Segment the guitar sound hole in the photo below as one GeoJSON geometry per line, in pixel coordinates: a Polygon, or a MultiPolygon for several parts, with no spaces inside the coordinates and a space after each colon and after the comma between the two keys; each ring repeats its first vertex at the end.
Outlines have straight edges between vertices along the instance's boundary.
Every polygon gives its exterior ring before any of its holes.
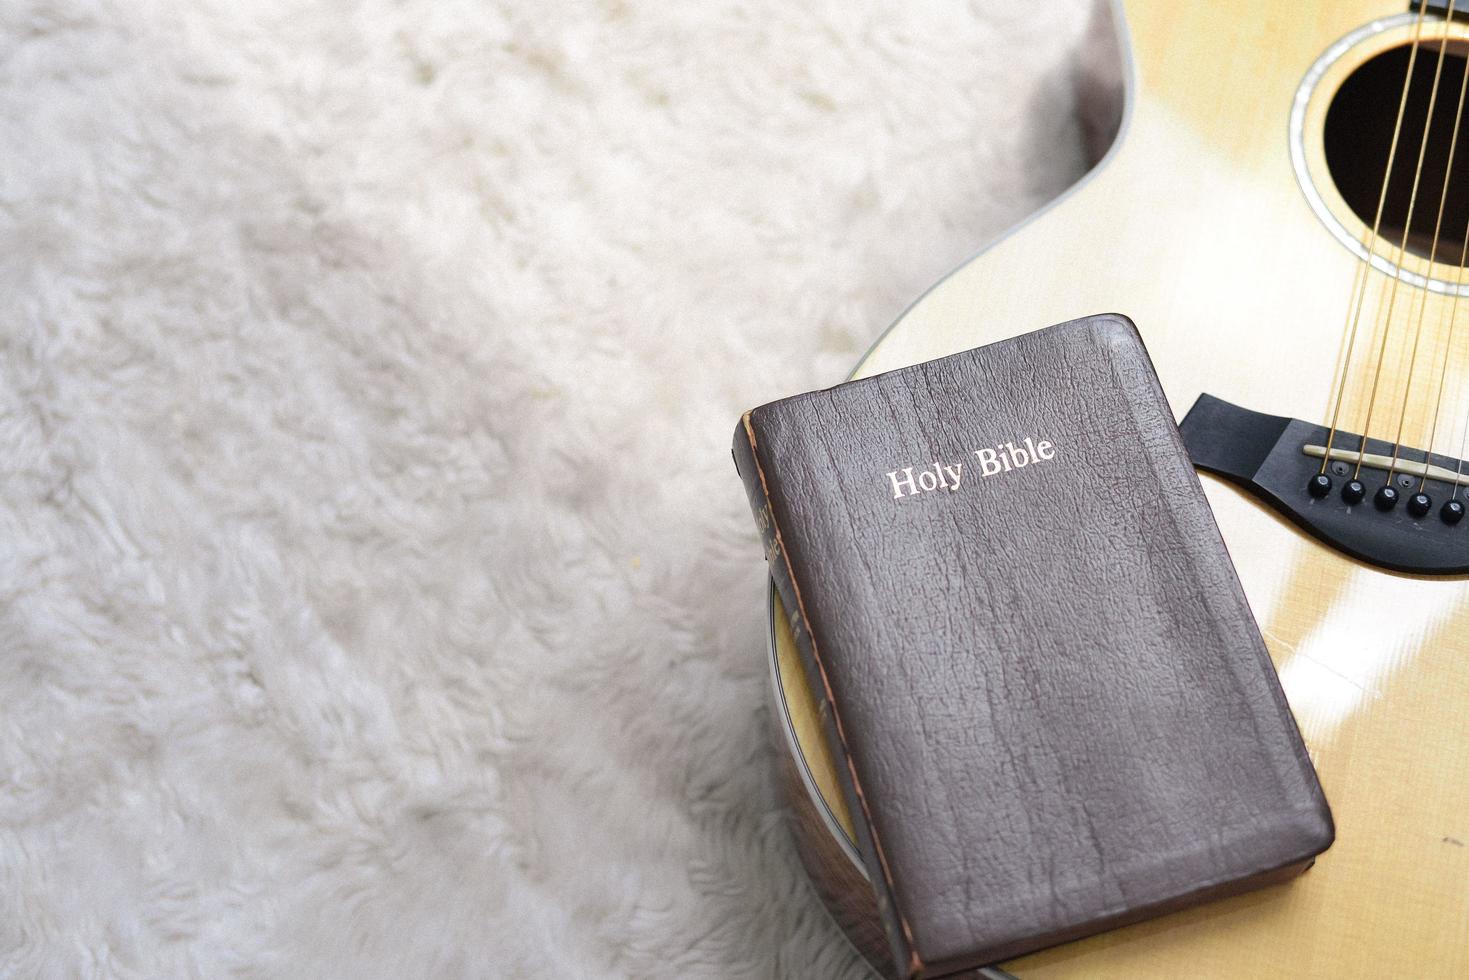
{"type": "MultiPolygon", "coordinates": [[[[1349,75],[1331,101],[1324,123],[1323,147],[1330,176],[1349,207],[1370,228],[1374,222],[1409,59],[1409,46],[1405,45],[1377,54],[1349,75]]],[[[1463,44],[1452,41],[1444,61],[1407,247],[1409,253],[1429,258],[1452,141],[1459,93],[1466,67],[1463,44]]],[[[1382,214],[1380,242],[1394,250],[1401,241],[1410,205],[1417,160],[1427,118],[1440,42],[1425,40],[1417,57],[1392,176],[1382,214]]],[[[1461,128],[1436,256],[1437,262],[1459,266],[1469,228],[1469,121],[1466,117],[1461,128]]]]}

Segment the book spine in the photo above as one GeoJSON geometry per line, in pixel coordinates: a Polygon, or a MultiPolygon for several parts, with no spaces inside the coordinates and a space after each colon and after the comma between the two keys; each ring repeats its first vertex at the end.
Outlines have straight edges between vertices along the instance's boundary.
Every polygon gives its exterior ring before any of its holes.
{"type": "Polygon", "coordinates": [[[827,742],[839,760],[838,774],[857,833],[858,840],[893,956],[893,963],[901,965],[905,977],[921,977],[924,967],[914,948],[911,929],[895,904],[890,870],[878,841],[838,714],[817,640],[813,637],[802,594],[781,530],[766,471],[760,460],[753,413],[745,413],[735,433],[733,448],[734,463],[745,487],[763,543],[770,574],[787,614],[795,643],[819,705],[819,710],[827,742]]]}

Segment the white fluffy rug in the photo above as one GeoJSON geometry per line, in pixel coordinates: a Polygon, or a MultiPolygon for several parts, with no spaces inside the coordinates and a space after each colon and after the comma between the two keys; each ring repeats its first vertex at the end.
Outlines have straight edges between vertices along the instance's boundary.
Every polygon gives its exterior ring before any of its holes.
{"type": "Polygon", "coordinates": [[[694,3],[424,0],[6,0],[0,7],[0,883],[0,975],[7,977],[845,977],[863,974],[800,874],[769,780],[761,551],[727,448],[740,409],[838,379],[907,301],[970,251],[1070,183],[1084,166],[1070,70],[1092,2],[728,0],[694,3]]]}

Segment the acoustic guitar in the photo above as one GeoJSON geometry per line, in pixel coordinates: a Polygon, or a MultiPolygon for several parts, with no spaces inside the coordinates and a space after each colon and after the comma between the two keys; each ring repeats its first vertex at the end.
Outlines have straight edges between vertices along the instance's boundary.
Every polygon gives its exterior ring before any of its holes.
{"type": "MultiPolygon", "coordinates": [[[[863,358],[853,376],[871,375],[1086,314],[1115,310],[1134,318],[1150,350],[1334,811],[1339,839],[1312,869],[1294,882],[1045,951],[1002,966],[1024,980],[1058,977],[1469,977],[1469,559],[1469,463],[1463,462],[1469,433],[1469,119],[1465,111],[1469,2],[1371,0],[1121,0],[1114,11],[1128,76],[1124,125],[1109,154],[1077,187],[942,280],[904,313],[863,358]]],[[[834,917],[879,971],[889,970],[884,942],[833,767],[782,609],[771,591],[772,675],[784,770],[801,856],[834,917]]]]}

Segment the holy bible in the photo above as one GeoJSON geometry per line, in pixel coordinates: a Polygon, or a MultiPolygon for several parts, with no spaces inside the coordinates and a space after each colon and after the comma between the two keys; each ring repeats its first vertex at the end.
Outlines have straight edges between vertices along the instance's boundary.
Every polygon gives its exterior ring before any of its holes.
{"type": "Polygon", "coordinates": [[[1106,314],[1077,320],[952,356],[771,403],[745,414],[735,434],[734,454],[767,548],[767,558],[818,700],[899,972],[911,978],[941,977],[1283,879],[1306,868],[1334,839],[1331,814],[1145,348],[1129,319],[1106,314]]]}

